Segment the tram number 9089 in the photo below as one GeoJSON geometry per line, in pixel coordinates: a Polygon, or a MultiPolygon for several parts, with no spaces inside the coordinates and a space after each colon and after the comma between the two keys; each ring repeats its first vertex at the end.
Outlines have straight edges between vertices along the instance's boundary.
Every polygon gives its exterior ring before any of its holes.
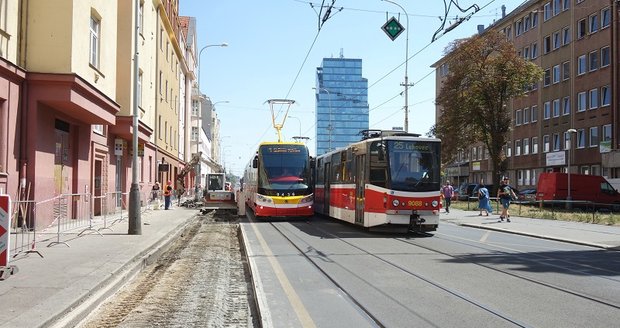
{"type": "Polygon", "coordinates": [[[421,207],[422,205],[422,201],[420,200],[410,200],[412,201],[408,201],[407,205],[411,207],[421,207]]]}

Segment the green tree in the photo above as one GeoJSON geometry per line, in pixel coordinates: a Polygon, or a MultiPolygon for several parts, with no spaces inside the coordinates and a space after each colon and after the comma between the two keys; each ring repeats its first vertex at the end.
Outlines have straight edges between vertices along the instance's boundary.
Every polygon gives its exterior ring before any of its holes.
{"type": "Polygon", "coordinates": [[[435,102],[442,107],[438,120],[430,133],[442,139],[443,164],[449,164],[455,159],[459,150],[467,149],[476,142],[482,142],[488,150],[492,164],[493,182],[498,181],[498,176],[506,169],[502,166],[505,159],[503,147],[507,144],[511,127],[512,112],[507,108],[508,101],[516,97],[523,96],[533,84],[541,80],[543,73],[541,68],[517,55],[514,46],[502,32],[491,30],[464,40],[454,41],[448,48],[446,57],[450,69],[435,102]]]}

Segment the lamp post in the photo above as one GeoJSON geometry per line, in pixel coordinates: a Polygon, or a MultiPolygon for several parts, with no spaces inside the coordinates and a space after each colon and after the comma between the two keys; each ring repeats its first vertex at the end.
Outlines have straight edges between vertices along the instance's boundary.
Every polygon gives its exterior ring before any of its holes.
{"type": "Polygon", "coordinates": [[[405,67],[405,71],[404,82],[400,85],[405,87],[405,102],[404,111],[405,109],[404,128],[405,132],[408,132],[408,89],[410,85],[408,81],[408,49],[409,39],[408,35],[409,27],[409,22],[408,15],[406,11],[402,6],[397,3],[393,1],[387,0],[381,0],[386,2],[391,3],[399,7],[405,13],[406,19],[406,29],[405,27],[406,35],[406,48],[405,67]]]}
{"type": "MultiPolygon", "coordinates": [[[[202,129],[202,109],[198,114],[199,119],[197,121],[198,128],[197,145],[197,149],[196,154],[199,158],[198,162],[195,168],[195,199],[198,201],[199,197],[201,177],[202,152],[200,150],[201,145],[202,129]]],[[[226,47],[229,45],[225,43],[206,45],[201,48],[198,54],[198,92],[200,97],[202,98],[202,93],[200,89],[201,57],[203,51],[208,48],[213,47],[226,47]]]]}
{"type": "Polygon", "coordinates": [[[572,135],[577,132],[576,129],[572,128],[565,131],[568,135],[568,149],[567,170],[567,185],[568,189],[567,194],[567,199],[566,208],[571,210],[572,206],[571,200],[572,202],[571,193],[571,182],[570,163],[572,152],[572,135]]]}
{"type": "Polygon", "coordinates": [[[313,89],[318,90],[319,90],[319,94],[321,89],[322,90],[326,91],[328,95],[329,113],[329,121],[328,130],[329,134],[328,145],[328,152],[332,150],[332,132],[333,128],[332,123],[332,111],[331,98],[331,94],[329,90],[323,87],[313,87],[313,89]]]}
{"type": "Polygon", "coordinates": [[[139,21],[139,1],[135,0],[135,20],[134,43],[133,80],[133,120],[132,143],[133,147],[132,166],[132,181],[129,194],[128,219],[128,235],[142,235],[141,226],[140,195],[139,191],[138,174],[138,103],[139,105],[138,98],[140,95],[138,93],[138,84],[139,70],[138,61],[139,57],[138,48],[138,39],[140,26],[139,21]]]}
{"type": "Polygon", "coordinates": [[[289,115],[288,117],[290,118],[294,118],[294,119],[298,120],[299,126],[299,135],[301,138],[302,130],[301,125],[301,121],[298,117],[289,115]]]}

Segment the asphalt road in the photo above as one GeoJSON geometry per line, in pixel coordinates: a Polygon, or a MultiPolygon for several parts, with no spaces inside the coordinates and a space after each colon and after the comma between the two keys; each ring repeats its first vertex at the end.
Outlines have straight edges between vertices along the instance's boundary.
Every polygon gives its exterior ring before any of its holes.
{"type": "Polygon", "coordinates": [[[251,223],[241,222],[263,327],[272,327],[543,327],[614,327],[620,315],[620,259],[616,253],[588,247],[443,223],[433,236],[376,234],[330,219],[314,218],[309,221],[278,221],[251,223]]]}

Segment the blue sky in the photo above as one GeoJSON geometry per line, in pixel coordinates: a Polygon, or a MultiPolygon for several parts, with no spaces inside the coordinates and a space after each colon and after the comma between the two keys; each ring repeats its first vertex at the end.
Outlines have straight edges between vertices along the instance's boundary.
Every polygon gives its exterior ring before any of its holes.
{"type": "MultiPolygon", "coordinates": [[[[445,48],[452,40],[475,35],[477,24],[488,25],[501,18],[501,6],[505,4],[507,14],[525,1],[515,0],[474,2],[469,0],[456,1],[462,9],[476,4],[482,9],[453,30],[432,42],[433,35],[440,28],[444,14],[443,0],[414,1],[394,0],[409,14],[408,55],[406,49],[407,32],[403,32],[394,42],[381,29],[387,18],[400,15],[400,23],[407,27],[407,19],[399,6],[380,0],[336,0],[331,17],[325,21],[320,29],[318,11],[322,0],[270,0],[266,1],[244,0],[180,0],[180,15],[196,17],[199,49],[207,45],[228,43],[228,47],[210,47],[204,50],[201,57],[200,78],[201,90],[215,102],[229,101],[215,105],[221,124],[224,163],[229,171],[240,176],[259,142],[277,140],[267,99],[286,98],[295,100],[283,130],[283,139],[288,140],[300,134],[309,137],[308,145],[311,154],[315,155],[314,95],[315,73],[323,58],[339,57],[341,50],[345,58],[362,58],[363,77],[369,80],[370,129],[387,129],[404,126],[404,87],[400,86],[404,79],[406,57],[409,82],[416,84],[409,89],[409,131],[425,135],[435,123],[435,75],[431,65],[442,57],[445,48]]],[[[453,5],[449,13],[446,28],[457,17],[466,16],[453,5]]]]}

